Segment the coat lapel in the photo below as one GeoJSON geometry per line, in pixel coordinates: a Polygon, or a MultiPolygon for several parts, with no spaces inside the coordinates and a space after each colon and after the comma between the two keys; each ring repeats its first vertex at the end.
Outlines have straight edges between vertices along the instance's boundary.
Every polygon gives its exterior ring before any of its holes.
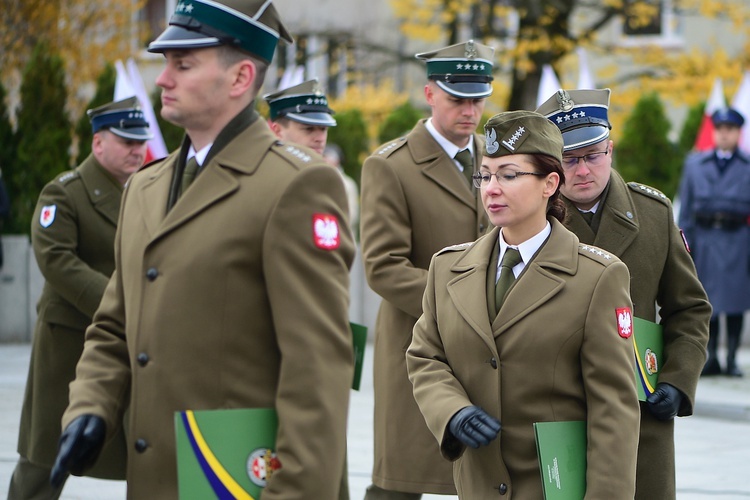
{"type": "MultiPolygon", "coordinates": [[[[421,167],[424,175],[450,193],[460,201],[477,211],[477,204],[476,197],[472,192],[453,161],[437,143],[425,126],[425,120],[421,120],[409,135],[408,146],[415,163],[421,167]]],[[[479,145],[475,139],[475,165],[477,160],[479,145]]]]}
{"type": "Polygon", "coordinates": [[[547,302],[565,287],[565,279],[560,273],[573,275],[577,272],[578,262],[578,238],[555,219],[550,219],[552,231],[548,239],[535,256],[527,265],[510,290],[499,313],[492,324],[492,330],[495,337],[500,335],[547,302]]]}
{"type": "Polygon", "coordinates": [[[77,169],[85,187],[89,198],[95,210],[116,227],[118,219],[122,193],[122,187],[96,160],[92,153],[77,169]]]}
{"type": "Polygon", "coordinates": [[[461,316],[487,344],[494,351],[495,346],[489,321],[489,314],[487,309],[486,290],[487,270],[494,246],[497,242],[499,229],[497,227],[485,236],[480,238],[456,261],[450,271],[458,275],[447,283],[447,291],[456,309],[461,316]]]}
{"type": "Polygon", "coordinates": [[[627,248],[632,244],[638,234],[639,229],[636,209],[628,188],[624,181],[618,172],[612,170],[609,190],[604,205],[600,226],[593,244],[602,248],[616,255],[622,255],[627,248]]]}

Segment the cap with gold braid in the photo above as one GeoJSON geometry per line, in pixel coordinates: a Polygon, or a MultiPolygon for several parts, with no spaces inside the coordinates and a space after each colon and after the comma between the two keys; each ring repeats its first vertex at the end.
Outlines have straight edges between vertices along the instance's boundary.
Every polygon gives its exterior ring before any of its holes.
{"type": "Polygon", "coordinates": [[[319,84],[318,79],[314,78],[297,85],[273,93],[265,94],[264,99],[268,102],[270,109],[270,117],[272,121],[283,117],[308,125],[329,127],[336,126],[336,120],[331,116],[334,112],[328,105],[326,96],[319,84]]]}
{"type": "Polygon", "coordinates": [[[448,93],[459,98],[484,98],[492,94],[492,76],[494,52],[494,48],[469,40],[469,41],[442,48],[434,51],[417,54],[415,57],[426,62],[428,78],[436,82],[439,87],[448,93]]]}
{"type": "Polygon", "coordinates": [[[584,90],[564,90],[560,89],[536,110],[550,120],[561,130],[565,144],[565,151],[579,149],[599,142],[608,138],[611,127],[608,116],[610,89],[584,90]]]}
{"type": "Polygon", "coordinates": [[[489,119],[484,127],[486,141],[484,155],[491,157],[498,157],[519,154],[542,154],[550,156],[562,162],[563,140],[559,129],[549,120],[541,114],[530,111],[508,111],[496,115],[489,119]]]}
{"type": "Polygon", "coordinates": [[[227,0],[221,3],[210,0],[179,0],[175,12],[171,17],[167,29],[155,40],[149,44],[148,51],[157,53],[175,49],[191,49],[229,45],[245,51],[267,62],[271,61],[279,38],[293,44],[293,39],[282,23],[271,0],[227,0]]]}

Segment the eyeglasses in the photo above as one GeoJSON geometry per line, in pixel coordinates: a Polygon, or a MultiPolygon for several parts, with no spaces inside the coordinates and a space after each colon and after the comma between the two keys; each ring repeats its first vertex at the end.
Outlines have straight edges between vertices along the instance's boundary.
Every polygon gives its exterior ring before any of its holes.
{"type": "Polygon", "coordinates": [[[564,156],[562,159],[562,164],[564,168],[568,169],[576,167],[581,159],[589,166],[594,167],[602,165],[604,162],[605,157],[608,153],[608,149],[601,152],[595,152],[580,156],[564,156]]]}
{"type": "Polygon", "coordinates": [[[499,171],[493,174],[487,172],[474,174],[472,177],[473,181],[473,185],[477,188],[481,188],[483,186],[487,186],[490,182],[493,176],[501,186],[506,186],[513,183],[520,176],[526,175],[541,176],[546,176],[547,174],[536,172],[525,172],[521,171],[515,172],[505,172],[499,171]]]}

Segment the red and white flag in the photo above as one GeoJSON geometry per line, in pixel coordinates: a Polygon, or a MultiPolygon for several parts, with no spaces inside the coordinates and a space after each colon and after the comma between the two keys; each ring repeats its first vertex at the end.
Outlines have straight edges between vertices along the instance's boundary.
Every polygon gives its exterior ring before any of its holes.
{"type": "Polygon", "coordinates": [[[134,60],[132,58],[127,61],[127,69],[119,59],[115,64],[117,74],[116,79],[114,97],[115,102],[133,96],[137,96],[141,105],[145,117],[149,124],[149,129],[154,136],[147,144],[147,151],[145,163],[167,156],[168,152],[156,118],[154,110],[145,88],[142,78],[134,60]]]}
{"type": "Polygon", "coordinates": [[[576,49],[579,62],[579,71],[577,89],[595,89],[595,83],[589,67],[585,50],[581,46],[576,49]]]}
{"type": "Polygon", "coordinates": [[[748,123],[750,120],[750,70],[746,70],[743,75],[743,78],[732,101],[732,108],[739,112],[746,121],[741,130],[739,148],[746,152],[750,153],[750,126],[748,123]]]}
{"type": "Polygon", "coordinates": [[[558,91],[563,88],[562,87],[554,70],[550,64],[543,65],[538,90],[536,106],[538,108],[558,91]]]}
{"type": "Polygon", "coordinates": [[[715,111],[726,107],[726,102],[723,89],[723,84],[721,78],[715,78],[713,85],[712,90],[706,103],[701,125],[696,138],[694,149],[698,151],[705,151],[714,147],[714,141],[713,134],[714,128],[711,117],[715,111]]]}

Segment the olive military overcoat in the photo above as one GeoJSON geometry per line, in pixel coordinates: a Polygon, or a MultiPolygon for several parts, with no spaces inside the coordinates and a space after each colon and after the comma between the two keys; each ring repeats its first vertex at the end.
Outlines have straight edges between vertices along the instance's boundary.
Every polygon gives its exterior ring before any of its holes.
{"type": "Polygon", "coordinates": [[[310,150],[278,142],[264,121],[248,108],[220,133],[198,177],[167,213],[166,207],[175,168],[188,148],[134,174],[125,191],[115,246],[116,269],[86,336],[86,345],[71,390],[71,403],[64,417],[65,426],[82,413],[103,416],[109,430],[120,416],[130,389],[128,499],[177,499],[174,413],[183,410],[266,407],[276,408],[279,421],[276,449],[282,468],[274,473],[263,493],[263,499],[337,498],[343,466],[349,394],[353,373],[353,348],[348,322],[348,271],[354,256],[353,238],[349,229],[346,194],[338,173],[310,150]]]}
{"type": "MultiPolygon", "coordinates": [[[[567,199],[569,218],[565,225],[579,237],[581,242],[598,246],[616,255],[627,265],[631,275],[630,290],[634,308],[634,316],[651,321],[659,321],[663,327],[664,348],[659,370],[659,381],[671,384],[685,395],[677,416],[687,416],[693,413],[694,400],[698,379],[705,361],[711,308],[681,234],[675,223],[671,203],[660,191],[638,183],[625,183],[619,173],[612,170],[606,197],[597,214],[599,225],[596,235],[572,204],[567,199]]],[[[658,421],[642,403],[641,435],[639,449],[636,498],[640,500],[670,500],[675,498],[674,440],[674,421],[658,421]]]]}
{"type": "Polygon", "coordinates": [[[587,421],[586,499],[633,500],[639,421],[631,325],[619,319],[624,310],[630,308],[627,268],[615,257],[592,246],[580,245],[577,238],[553,218],[550,236],[512,285],[497,316],[491,322],[487,296],[488,271],[494,280],[497,264],[489,265],[500,234],[497,228],[472,244],[450,247],[433,258],[424,299],[424,312],[414,328],[414,337],[407,353],[407,363],[417,401],[446,459],[454,461],[454,475],[460,499],[472,500],[538,500],[544,498],[533,429],[534,422],[581,420],[587,421]],[[469,405],[479,406],[502,423],[499,436],[488,445],[475,449],[465,447],[446,430],[454,413],[469,405]]]}
{"type": "MultiPolygon", "coordinates": [[[[31,226],[32,243],[37,263],[45,279],[43,290],[37,305],[38,319],[35,327],[32,350],[19,431],[18,453],[33,463],[51,468],[56,457],[62,415],[68,404],[68,385],[75,377],[75,368],[83,349],[85,331],[100,301],[114,268],[114,240],[123,187],[91,155],[74,170],[61,174],[45,186],[39,196],[31,226]]],[[[87,472],[89,476],[124,480],[127,457],[125,439],[120,425],[118,431],[100,456],[95,467],[87,472]]]]}
{"type": "MultiPolygon", "coordinates": [[[[455,492],[450,467],[440,456],[437,444],[427,428],[412,395],[412,388],[407,375],[404,354],[411,340],[413,326],[420,315],[429,262],[433,254],[446,246],[474,240],[485,231],[489,223],[481,204],[452,160],[430,134],[422,119],[408,135],[383,145],[365,161],[362,172],[361,237],[364,265],[369,286],[382,298],[375,329],[374,382],[375,399],[373,483],[382,488],[405,492],[450,494],[455,492]]],[[[484,143],[483,138],[474,134],[475,170],[478,170],[484,143]]]]}

